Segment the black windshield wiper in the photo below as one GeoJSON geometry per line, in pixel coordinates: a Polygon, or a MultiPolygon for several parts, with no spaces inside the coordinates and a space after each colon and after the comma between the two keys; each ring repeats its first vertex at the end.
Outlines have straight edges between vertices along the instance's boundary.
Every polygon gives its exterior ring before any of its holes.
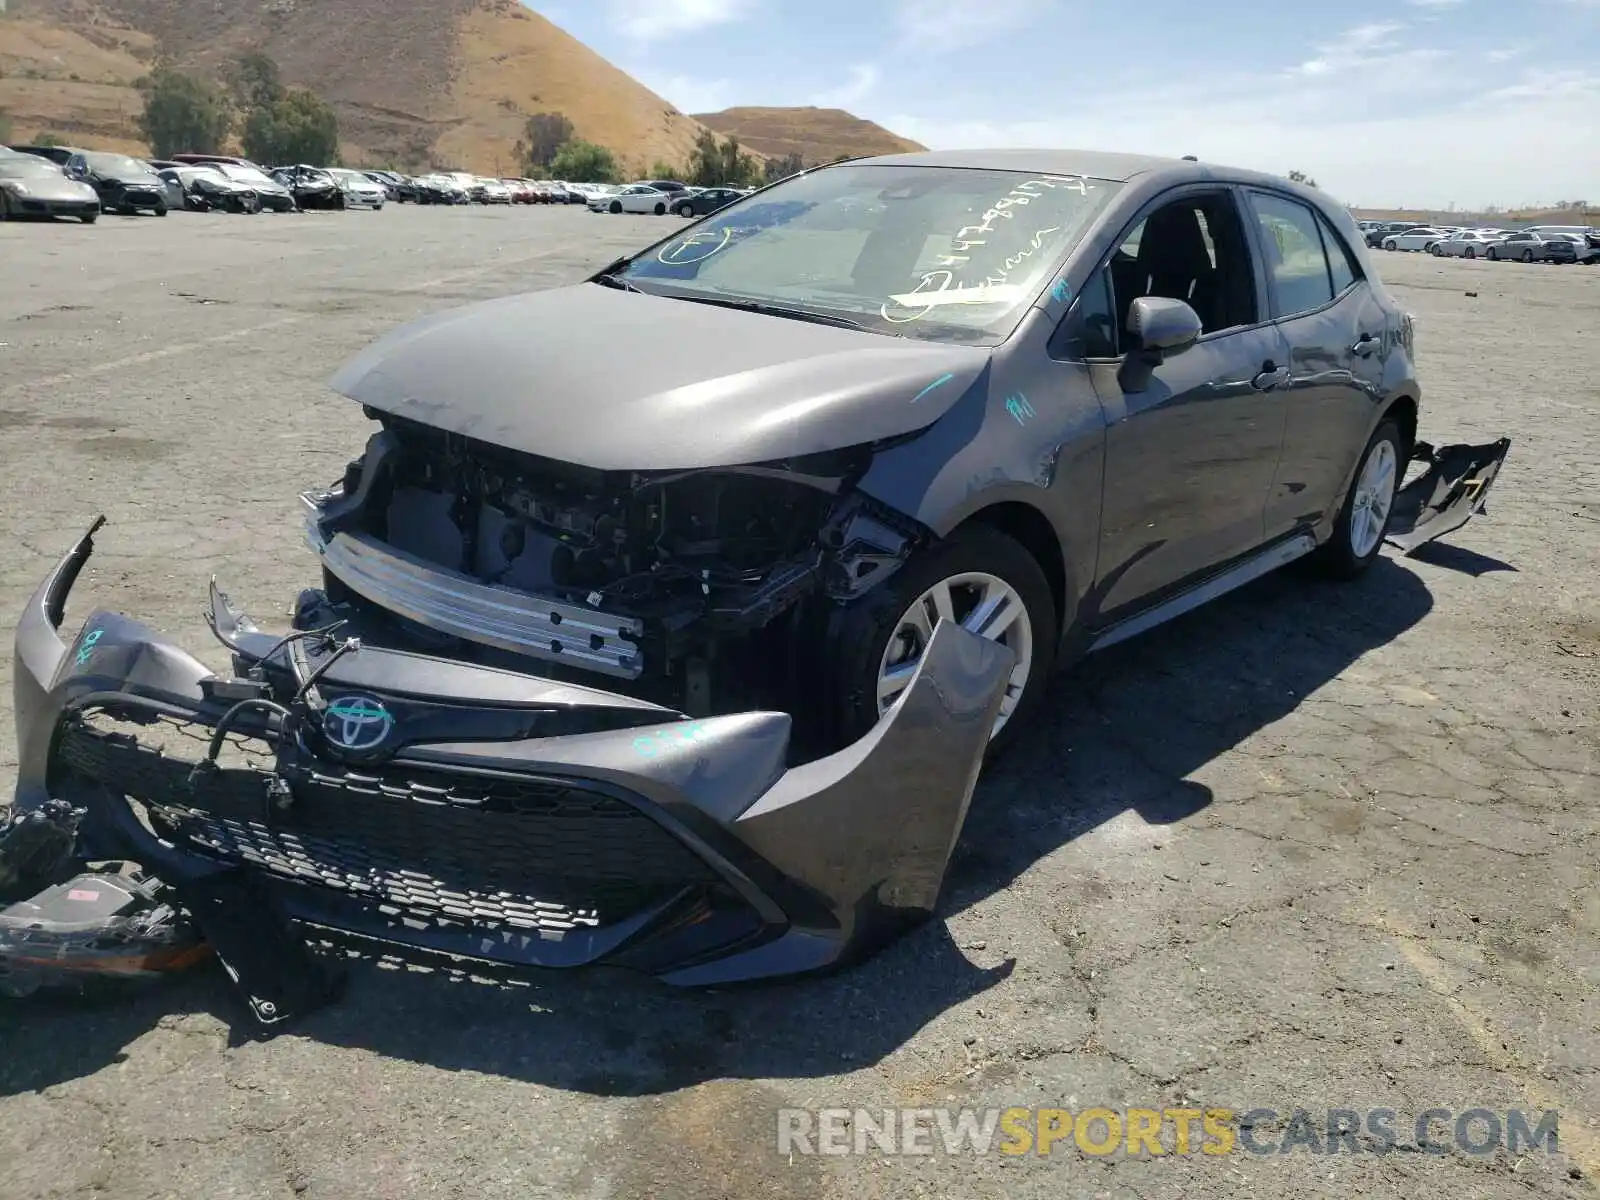
{"type": "Polygon", "coordinates": [[[904,336],[890,331],[880,330],[852,318],[753,300],[716,297],[701,295],[674,294],[671,298],[812,323],[875,333],[887,333],[891,336],[904,336]]]}
{"type": "Polygon", "coordinates": [[[616,273],[604,273],[594,277],[591,281],[610,288],[645,294],[642,290],[630,281],[616,273]]]}

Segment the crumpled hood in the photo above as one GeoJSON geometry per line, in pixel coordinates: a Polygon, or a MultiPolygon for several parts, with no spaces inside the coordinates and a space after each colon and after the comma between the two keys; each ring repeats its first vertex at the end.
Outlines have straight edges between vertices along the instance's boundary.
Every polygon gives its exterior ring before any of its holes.
{"type": "Polygon", "coordinates": [[[654,470],[737,465],[848,447],[920,429],[941,416],[979,376],[989,361],[989,350],[879,335],[584,284],[485,302],[432,315],[390,333],[345,365],[330,382],[334,390],[367,406],[499,446],[598,469],[654,470]]]}

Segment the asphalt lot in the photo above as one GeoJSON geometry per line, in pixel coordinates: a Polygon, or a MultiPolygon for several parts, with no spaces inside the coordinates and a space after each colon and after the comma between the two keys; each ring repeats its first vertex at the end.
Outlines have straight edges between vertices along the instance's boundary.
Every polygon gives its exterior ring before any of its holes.
{"type": "MultiPolygon", "coordinates": [[[[752,990],[686,995],[611,976],[565,977],[518,989],[363,967],[344,1002],[271,1042],[252,1042],[219,975],[208,969],[127,1002],[0,1006],[0,1197],[721,1197],[1398,1196],[1586,1196],[1600,1167],[1600,720],[1600,271],[1377,254],[1385,280],[1417,317],[1427,438],[1516,441],[1485,517],[1411,561],[1390,557],[1350,587],[1277,576],[1088,662],[1057,683],[1053,713],[981,781],[939,920],[849,974],[752,990]],[[776,1153],[776,1109],[786,1105],[1308,1108],[1396,1109],[1402,1140],[1425,1109],[1560,1110],[1560,1153],[1093,1157],[1063,1143],[1052,1156],[784,1157],[776,1153]]],[[[572,210],[389,208],[380,213],[167,217],[0,227],[0,628],[98,511],[110,516],[68,622],[103,604],[140,616],[222,666],[198,616],[212,573],[269,628],[313,575],[294,496],[337,475],[369,425],[323,383],[339,363],[393,324],[450,304],[569,281],[677,223],[572,210]]],[[[16,752],[8,713],[0,727],[0,790],[10,795],[16,752]]]]}

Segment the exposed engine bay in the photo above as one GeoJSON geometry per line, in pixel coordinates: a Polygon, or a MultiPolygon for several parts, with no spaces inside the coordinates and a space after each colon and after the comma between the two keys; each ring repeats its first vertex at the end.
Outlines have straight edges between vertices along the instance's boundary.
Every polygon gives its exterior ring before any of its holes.
{"type": "MultiPolygon", "coordinates": [[[[385,414],[383,426],[333,489],[306,494],[312,541],[324,558],[326,591],[303,597],[297,625],[307,629],[357,610],[362,625],[386,618],[403,645],[467,655],[497,651],[544,664],[550,673],[593,682],[595,672],[631,682],[637,694],[700,715],[794,701],[793,685],[807,676],[807,632],[822,630],[830,603],[850,600],[889,576],[927,534],[918,524],[851,490],[871,461],[866,447],[765,464],[668,472],[601,471],[526,455],[385,414]],[[420,572],[441,568],[462,580],[450,614],[395,594],[395,565],[387,555],[420,572]],[[547,621],[550,637],[528,630],[511,637],[481,606],[501,609],[526,603],[528,622],[547,621]]],[[[430,586],[409,572],[404,588],[430,586]]]]}

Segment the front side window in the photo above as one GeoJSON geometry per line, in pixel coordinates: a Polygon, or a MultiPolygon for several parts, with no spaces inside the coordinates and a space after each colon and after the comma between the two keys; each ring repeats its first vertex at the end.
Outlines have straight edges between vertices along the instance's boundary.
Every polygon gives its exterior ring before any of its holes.
{"type": "Polygon", "coordinates": [[[746,301],[843,317],[876,331],[919,338],[993,345],[1007,338],[1093,218],[1123,185],[1080,177],[993,170],[918,166],[841,165],[793,177],[751,198],[739,197],[688,232],[649,249],[621,272],[630,283],[654,294],[707,301],[746,301]]]}
{"type": "Polygon", "coordinates": [[[1277,314],[1282,316],[1311,310],[1329,302],[1335,293],[1315,214],[1306,205],[1273,194],[1254,192],[1250,197],[1261,235],[1260,241],[1266,258],[1268,285],[1273,295],[1277,314]]]}

